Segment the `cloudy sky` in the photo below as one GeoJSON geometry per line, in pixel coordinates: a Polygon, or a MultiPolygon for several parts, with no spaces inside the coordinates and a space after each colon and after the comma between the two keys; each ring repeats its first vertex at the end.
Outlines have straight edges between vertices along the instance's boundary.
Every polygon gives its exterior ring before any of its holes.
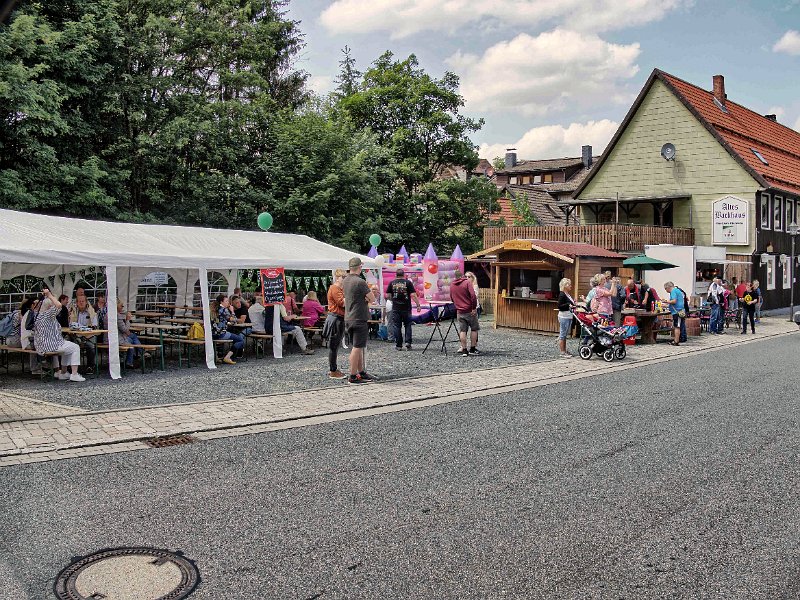
{"type": "Polygon", "coordinates": [[[502,155],[506,147],[517,147],[520,158],[544,158],[580,155],[580,146],[589,143],[599,155],[654,67],[710,90],[713,74],[724,74],[729,99],[763,113],[776,113],[780,122],[800,131],[800,0],[290,0],[289,16],[300,21],[307,40],[298,65],[311,74],[311,86],[320,92],[331,91],[344,45],[350,47],[362,70],[387,49],[403,59],[413,52],[427,72],[438,77],[448,70],[459,75],[466,114],[486,119],[485,127],[473,137],[483,158],[502,155]]]}

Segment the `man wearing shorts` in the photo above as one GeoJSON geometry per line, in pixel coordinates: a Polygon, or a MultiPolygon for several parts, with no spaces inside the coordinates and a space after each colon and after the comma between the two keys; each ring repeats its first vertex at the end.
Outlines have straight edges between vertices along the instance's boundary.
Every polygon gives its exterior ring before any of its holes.
{"type": "Polygon", "coordinates": [[[676,346],[680,345],[681,328],[685,323],[686,312],[685,311],[685,297],[681,289],[675,286],[672,281],[668,281],[664,284],[664,288],[669,295],[669,299],[666,301],[669,306],[669,310],[673,319],[673,339],[670,344],[676,346]]]}
{"type": "Polygon", "coordinates": [[[353,257],[348,262],[349,272],[343,283],[345,302],[345,331],[350,337],[352,346],[350,357],[350,375],[347,383],[354,384],[360,384],[372,382],[377,378],[365,372],[365,359],[364,355],[368,337],[369,304],[375,301],[375,297],[365,280],[361,277],[362,263],[358,257],[353,257]]]}
{"type": "Polygon", "coordinates": [[[455,274],[455,278],[450,288],[450,295],[456,309],[461,348],[459,352],[461,356],[477,355],[481,353],[477,350],[478,333],[480,327],[477,314],[477,298],[472,284],[458,269],[455,274]],[[469,329],[471,336],[471,344],[468,351],[467,342],[467,333],[469,329]]]}

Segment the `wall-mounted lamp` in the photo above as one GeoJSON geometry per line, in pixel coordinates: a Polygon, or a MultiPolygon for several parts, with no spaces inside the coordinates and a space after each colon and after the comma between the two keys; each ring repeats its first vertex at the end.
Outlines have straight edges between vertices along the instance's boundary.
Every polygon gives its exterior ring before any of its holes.
{"type": "Polygon", "coordinates": [[[766,248],[766,252],[770,253],[774,252],[774,248],[772,242],[770,241],[767,246],[766,248]]]}

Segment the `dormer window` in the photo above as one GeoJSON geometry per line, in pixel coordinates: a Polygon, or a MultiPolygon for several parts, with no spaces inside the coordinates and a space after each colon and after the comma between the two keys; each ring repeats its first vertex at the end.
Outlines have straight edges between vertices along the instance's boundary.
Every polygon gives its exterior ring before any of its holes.
{"type": "Polygon", "coordinates": [[[509,183],[512,185],[516,185],[518,181],[518,179],[516,176],[512,176],[511,178],[510,176],[509,183]]]}
{"type": "Polygon", "coordinates": [[[533,178],[533,183],[536,184],[542,183],[542,175],[534,175],[533,178]]]}
{"type": "Polygon", "coordinates": [[[551,173],[548,173],[544,174],[542,179],[543,183],[552,183],[553,181],[553,174],[551,173]]]}
{"type": "Polygon", "coordinates": [[[753,148],[750,148],[751,150],[754,154],[764,165],[768,166],[769,164],[768,162],[759,151],[753,148]]]}

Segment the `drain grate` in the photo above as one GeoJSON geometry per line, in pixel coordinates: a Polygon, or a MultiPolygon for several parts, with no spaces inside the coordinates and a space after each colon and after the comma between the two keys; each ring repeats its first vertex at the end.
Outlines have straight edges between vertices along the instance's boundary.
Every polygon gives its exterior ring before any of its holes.
{"type": "Polygon", "coordinates": [[[165,436],[156,437],[145,440],[145,443],[155,448],[167,447],[188,444],[196,441],[196,437],[186,434],[181,435],[165,436]]]}
{"type": "Polygon", "coordinates": [[[99,600],[103,599],[146,600],[181,600],[188,597],[200,582],[199,573],[195,564],[179,552],[143,547],[126,547],[104,550],[76,559],[57,576],[54,587],[57,600],[99,600]]]}

